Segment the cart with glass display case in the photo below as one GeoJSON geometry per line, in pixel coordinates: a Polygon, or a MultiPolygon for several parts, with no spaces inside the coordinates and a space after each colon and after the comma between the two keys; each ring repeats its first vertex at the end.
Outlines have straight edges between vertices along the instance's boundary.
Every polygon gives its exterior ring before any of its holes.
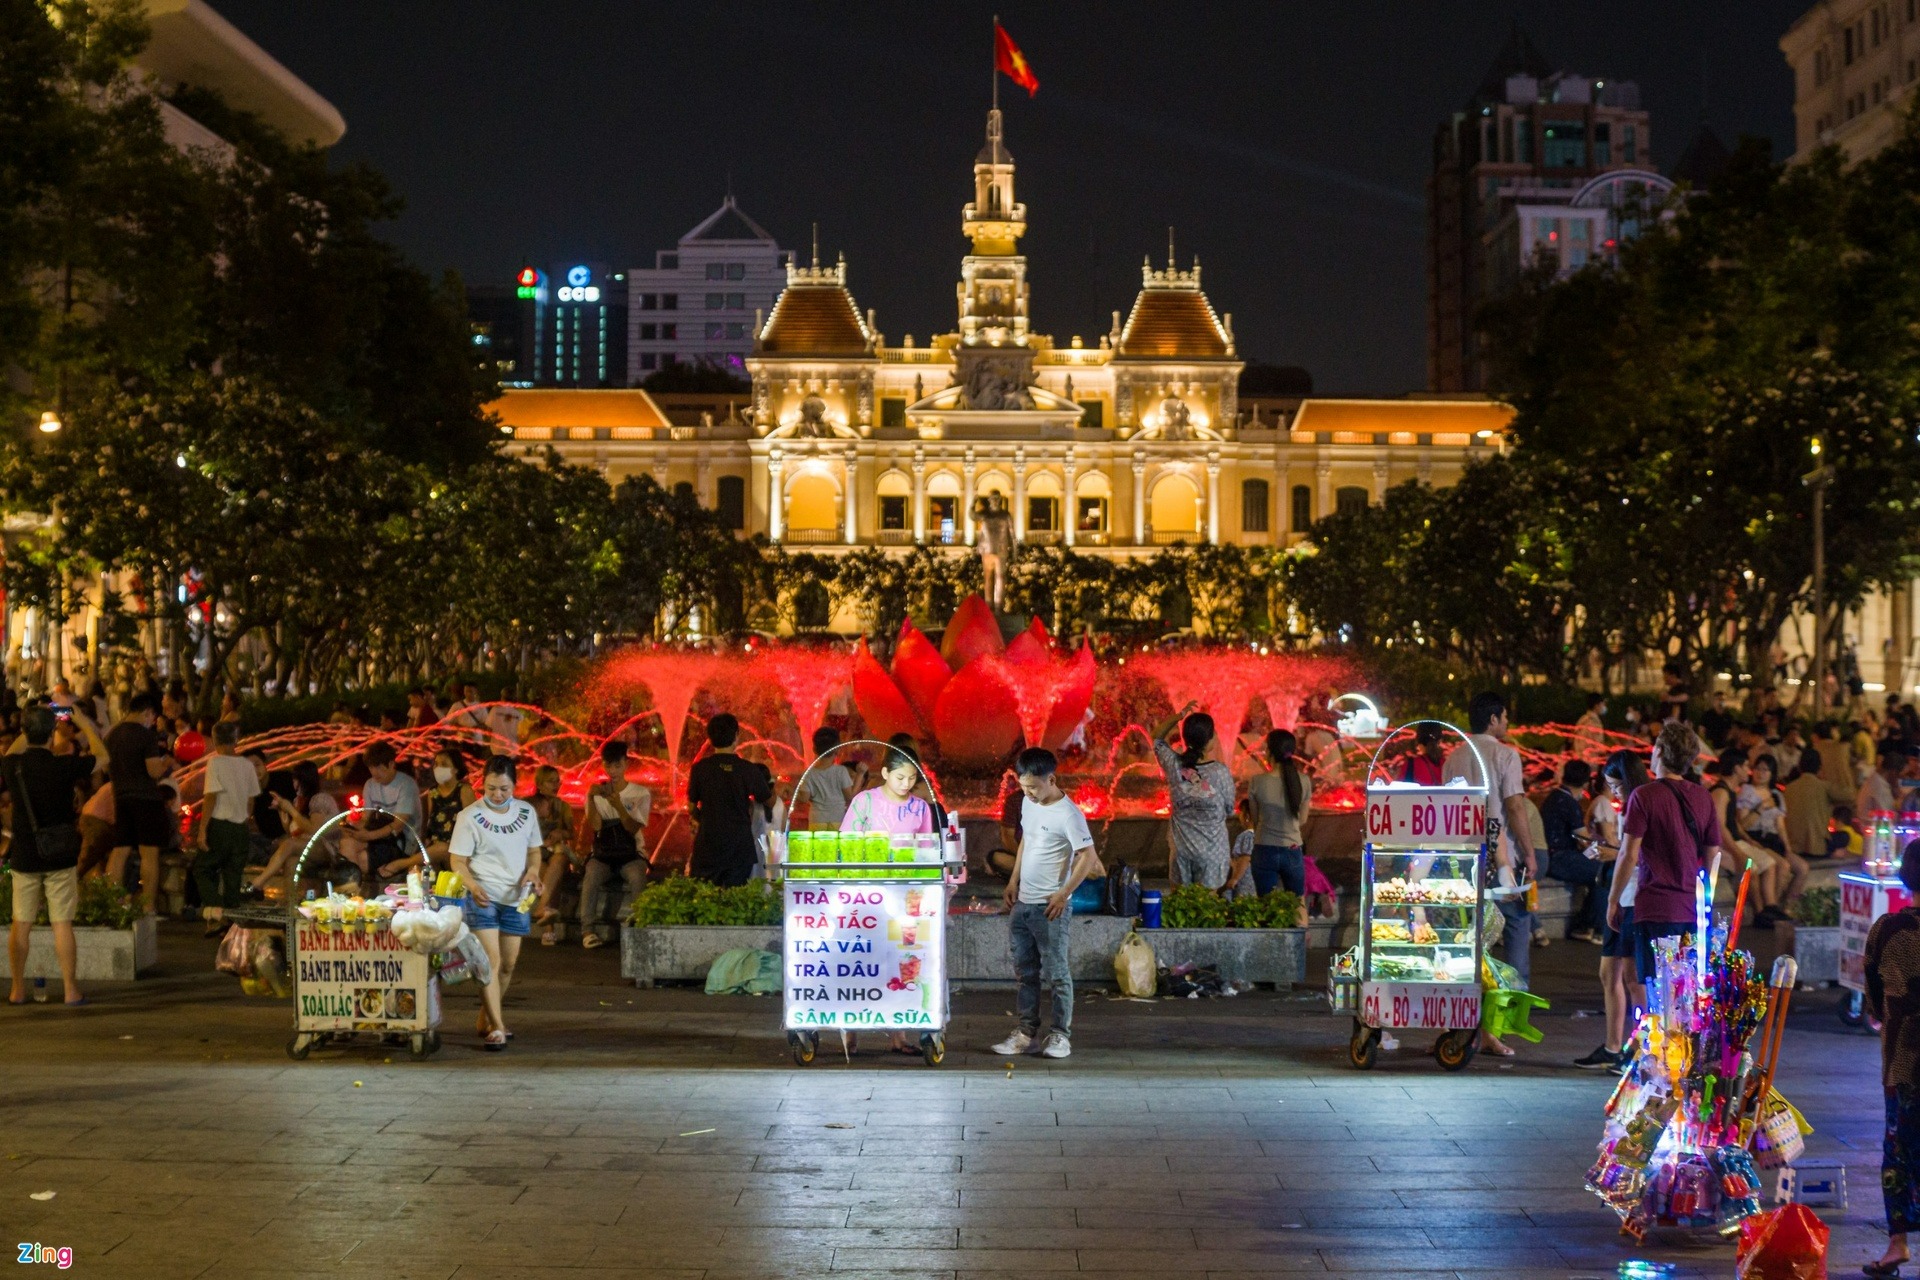
{"type": "Polygon", "coordinates": [[[1450,724],[1442,727],[1461,737],[1479,765],[1480,782],[1433,786],[1388,780],[1379,770],[1380,755],[1391,740],[1420,722],[1411,722],[1383,739],[1369,769],[1357,954],[1352,957],[1349,987],[1354,1018],[1349,1060],[1361,1070],[1373,1067],[1384,1030],[1418,1029],[1440,1031],[1434,1051],[1440,1065],[1451,1072],[1464,1068],[1476,1054],[1481,1016],[1484,878],[1486,869],[1486,766],[1470,739],[1450,724]]]}

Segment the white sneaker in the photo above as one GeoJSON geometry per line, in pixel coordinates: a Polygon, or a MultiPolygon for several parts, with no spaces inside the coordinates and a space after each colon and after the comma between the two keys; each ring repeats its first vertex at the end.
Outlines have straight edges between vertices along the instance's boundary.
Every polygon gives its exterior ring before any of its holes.
{"type": "Polygon", "coordinates": [[[1040,1054],[1046,1058],[1063,1059],[1070,1056],[1071,1048],[1069,1038],[1062,1032],[1056,1030],[1049,1032],[1040,1054]]]}
{"type": "Polygon", "coordinates": [[[1033,1043],[1032,1037],[1024,1031],[1017,1029],[1004,1040],[991,1047],[991,1052],[1003,1056],[1012,1056],[1025,1054],[1033,1043]]]}

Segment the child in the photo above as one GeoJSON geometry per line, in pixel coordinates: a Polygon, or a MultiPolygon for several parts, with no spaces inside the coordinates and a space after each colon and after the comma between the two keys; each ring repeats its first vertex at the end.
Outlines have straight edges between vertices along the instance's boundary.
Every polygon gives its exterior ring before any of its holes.
{"type": "Polygon", "coordinates": [[[882,765],[880,785],[853,796],[838,826],[842,832],[885,832],[891,834],[931,833],[935,830],[931,805],[915,792],[921,777],[920,767],[912,756],[898,748],[890,748],[882,765]]]}
{"type": "Polygon", "coordinates": [[[1227,881],[1222,891],[1223,896],[1230,901],[1237,898],[1257,896],[1257,890],[1251,866],[1257,833],[1258,821],[1253,800],[1250,796],[1240,799],[1235,811],[1244,828],[1235,838],[1231,849],[1227,881]]]}

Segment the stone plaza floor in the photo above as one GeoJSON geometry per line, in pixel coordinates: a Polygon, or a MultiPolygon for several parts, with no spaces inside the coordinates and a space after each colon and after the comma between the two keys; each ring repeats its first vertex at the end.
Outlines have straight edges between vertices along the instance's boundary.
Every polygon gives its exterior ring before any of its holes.
{"type": "MultiPolygon", "coordinates": [[[[1412,1034],[1370,1074],[1345,1065],[1346,1024],[1309,990],[1211,1001],[1126,1002],[1082,988],[1071,1060],[1002,1060],[983,1051],[1009,1026],[1010,992],[960,993],[948,1062],[937,1070],[866,1044],[850,1066],[834,1053],[796,1069],[778,1027],[778,1002],[620,986],[615,952],[530,948],[509,1011],[518,1041],[498,1056],[476,1048],[471,995],[449,997],[444,1051],[422,1064],[368,1046],[285,1058],[290,1009],[210,972],[212,944],[170,925],[160,976],[99,991],[91,1008],[0,1007],[0,1236],[74,1250],[76,1274],[154,1277],[677,1277],[686,1280],[843,1275],[997,1278],[1069,1272],[1091,1277],[1473,1277],[1479,1280],[1612,1277],[1629,1251],[1610,1212],[1581,1188],[1612,1079],[1564,1065],[1598,1041],[1589,973],[1596,949],[1567,943],[1536,957],[1536,984],[1557,1006],[1537,1020],[1548,1038],[1505,1064],[1484,1056],[1459,1075],[1444,1075],[1412,1034]]],[[[1879,1249],[1877,1042],[1838,1023],[1831,990],[1798,996],[1780,1082],[1817,1128],[1808,1154],[1846,1162],[1851,1208],[1820,1211],[1833,1228],[1832,1275],[1850,1275],[1879,1249]]],[[[1731,1246],[1670,1239],[1641,1250],[1689,1277],[1732,1277],[1731,1246]]]]}

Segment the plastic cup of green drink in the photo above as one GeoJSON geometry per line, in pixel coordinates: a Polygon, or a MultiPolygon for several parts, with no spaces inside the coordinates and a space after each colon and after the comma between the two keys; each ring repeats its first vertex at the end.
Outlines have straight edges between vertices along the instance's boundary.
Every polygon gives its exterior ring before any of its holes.
{"type": "Polygon", "coordinates": [[[885,833],[868,833],[866,839],[866,851],[864,861],[871,863],[888,863],[890,856],[890,837],[885,833]]]}
{"type": "Polygon", "coordinates": [[[808,879],[807,871],[795,869],[794,864],[809,862],[812,856],[812,832],[803,830],[792,830],[787,835],[787,877],[794,879],[808,879]]]}

